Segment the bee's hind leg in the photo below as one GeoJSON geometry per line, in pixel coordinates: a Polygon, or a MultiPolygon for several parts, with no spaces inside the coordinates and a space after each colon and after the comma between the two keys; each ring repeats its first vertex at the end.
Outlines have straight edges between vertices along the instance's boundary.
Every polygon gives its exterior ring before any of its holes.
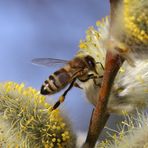
{"type": "Polygon", "coordinates": [[[73,79],[73,80],[69,86],[65,91],[63,94],[63,95],[60,96],[58,100],[54,105],[52,108],[52,110],[54,110],[59,107],[60,104],[63,103],[67,94],[71,89],[74,85],[76,80],[77,79],[73,79]]]}

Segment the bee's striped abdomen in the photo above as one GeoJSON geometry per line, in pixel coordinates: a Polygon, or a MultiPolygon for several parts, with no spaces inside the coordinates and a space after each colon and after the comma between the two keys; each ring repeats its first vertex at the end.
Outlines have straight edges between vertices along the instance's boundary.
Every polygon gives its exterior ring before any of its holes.
{"type": "Polygon", "coordinates": [[[56,84],[55,86],[55,81],[56,81],[53,75],[50,75],[49,79],[44,81],[44,83],[41,88],[41,94],[46,95],[53,94],[54,92],[58,92],[56,91],[58,88],[56,84]]]}
{"type": "Polygon", "coordinates": [[[55,93],[61,90],[62,89],[69,83],[70,77],[67,71],[63,68],[57,71],[51,75],[49,76],[48,80],[45,81],[41,88],[41,94],[46,95],[50,95],[55,93]]]}

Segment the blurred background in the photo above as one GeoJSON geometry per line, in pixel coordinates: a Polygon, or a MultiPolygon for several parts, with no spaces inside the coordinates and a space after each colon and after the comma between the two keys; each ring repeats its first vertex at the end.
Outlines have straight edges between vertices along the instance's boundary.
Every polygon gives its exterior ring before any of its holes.
{"type": "MultiPolygon", "coordinates": [[[[1,53],[0,58],[0,65],[1,69],[0,76],[0,82],[9,81],[14,81],[19,83],[24,82],[27,86],[31,86],[39,90],[43,82],[49,75],[55,71],[59,67],[48,67],[50,68],[39,67],[31,64],[31,59],[41,57],[47,57],[65,59],[72,59],[78,50],[79,39],[85,39],[85,32],[89,26],[95,25],[96,21],[109,14],[109,1],[95,0],[38,0],[0,0],[0,49],[1,53]]],[[[91,113],[92,107],[86,100],[84,95],[79,89],[73,88],[69,93],[67,97],[65,102],[60,106],[65,112],[69,117],[73,125],[73,128],[78,131],[85,131],[87,130],[91,113]]],[[[53,102],[55,102],[60,94],[56,94],[58,95],[51,96],[53,102]]],[[[109,121],[112,122],[114,117],[109,121]]],[[[48,102],[51,99],[47,99],[48,102]]]]}

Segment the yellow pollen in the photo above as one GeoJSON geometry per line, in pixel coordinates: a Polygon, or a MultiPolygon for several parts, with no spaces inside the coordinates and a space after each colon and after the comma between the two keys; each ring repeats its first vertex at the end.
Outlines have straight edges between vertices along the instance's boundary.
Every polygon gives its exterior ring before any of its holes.
{"type": "Polygon", "coordinates": [[[59,100],[60,100],[61,103],[64,102],[65,97],[64,96],[60,96],[59,100]]]}

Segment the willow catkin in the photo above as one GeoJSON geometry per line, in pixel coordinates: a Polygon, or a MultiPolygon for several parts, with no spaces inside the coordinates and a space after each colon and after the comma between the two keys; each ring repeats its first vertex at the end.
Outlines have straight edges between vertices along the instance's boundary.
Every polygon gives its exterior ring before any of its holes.
{"type": "Polygon", "coordinates": [[[112,38],[111,38],[113,45],[117,47],[115,50],[122,55],[128,60],[130,59],[134,61],[133,57],[137,56],[136,57],[136,59],[148,58],[148,0],[123,0],[121,3],[120,2],[116,11],[116,17],[114,20],[111,30],[112,30],[111,33],[112,38]]]}
{"type": "Polygon", "coordinates": [[[75,145],[75,138],[67,118],[63,117],[59,110],[51,111],[51,106],[45,102],[45,97],[40,95],[36,90],[30,87],[26,88],[25,89],[24,84],[19,84],[12,82],[7,82],[5,83],[0,83],[0,132],[1,130],[0,137],[0,143],[1,147],[22,147],[29,148],[33,147],[44,148],[70,148],[75,145]]]}
{"type": "Polygon", "coordinates": [[[97,145],[97,148],[147,148],[148,146],[148,115],[146,114],[137,112],[135,116],[131,115],[133,116],[126,115],[125,118],[125,120],[119,123],[118,126],[118,131],[117,131],[110,129],[109,128],[110,138],[109,138],[101,142],[97,145]]]}
{"type": "MultiPolygon", "coordinates": [[[[120,114],[124,111],[131,112],[135,110],[135,108],[143,109],[147,107],[148,105],[148,97],[147,99],[148,93],[148,60],[146,59],[141,59],[141,60],[134,57],[135,64],[134,68],[130,66],[127,61],[125,61],[116,76],[109,100],[108,105],[108,111],[112,113],[115,113],[120,114]]],[[[80,43],[80,49],[78,53],[78,54],[85,55],[89,54],[90,55],[94,58],[96,62],[100,62],[104,67],[105,63],[105,57],[107,50],[106,42],[104,42],[108,39],[109,31],[109,22],[108,18],[106,18],[102,20],[104,21],[99,21],[97,22],[98,30],[93,28],[94,27],[90,27],[86,33],[86,37],[85,40],[81,40],[80,43]]],[[[88,100],[94,105],[95,105],[98,97],[100,86],[95,85],[93,80],[90,80],[85,83],[81,83],[81,87],[82,87],[85,93],[88,100]]],[[[99,74],[99,75],[103,75],[104,71],[100,64],[97,64],[97,70],[99,74]]],[[[102,79],[102,78],[98,78],[98,81],[101,85],[102,79]]]]}

